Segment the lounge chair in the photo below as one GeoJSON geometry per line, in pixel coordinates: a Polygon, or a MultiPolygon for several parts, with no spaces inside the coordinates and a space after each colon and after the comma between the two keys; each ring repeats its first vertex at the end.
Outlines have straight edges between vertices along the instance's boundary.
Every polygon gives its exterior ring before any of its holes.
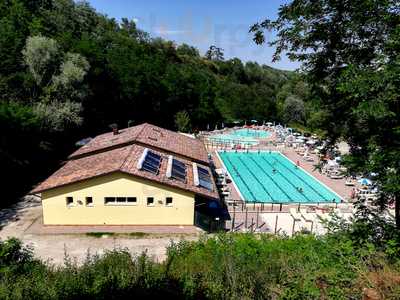
{"type": "Polygon", "coordinates": [[[311,223],[311,226],[310,231],[312,234],[314,224],[314,220],[311,216],[304,207],[303,209],[300,209],[300,214],[303,219],[307,222],[311,223]]]}
{"type": "Polygon", "coordinates": [[[297,212],[298,211],[294,208],[290,208],[289,213],[290,211],[290,214],[295,221],[300,221],[301,223],[302,219],[301,214],[297,212]]]}
{"type": "Polygon", "coordinates": [[[314,158],[310,156],[305,156],[303,157],[305,161],[312,162],[314,161],[314,158]]]}

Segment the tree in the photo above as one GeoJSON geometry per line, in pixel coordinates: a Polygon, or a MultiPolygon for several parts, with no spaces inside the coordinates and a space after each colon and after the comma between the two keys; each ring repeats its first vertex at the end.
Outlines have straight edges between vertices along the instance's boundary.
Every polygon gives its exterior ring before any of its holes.
{"type": "Polygon", "coordinates": [[[73,53],[67,53],[65,56],[63,61],[60,66],[59,70],[59,74],[54,75],[52,79],[52,85],[51,89],[56,93],[55,97],[60,101],[67,100],[71,101],[72,100],[81,101],[86,95],[86,91],[85,87],[81,85],[87,72],[89,68],[89,64],[85,58],[79,54],[73,53]]]}
{"type": "Polygon", "coordinates": [[[304,120],[305,115],[305,111],[304,102],[300,99],[295,96],[291,95],[286,98],[286,99],[284,103],[283,111],[284,121],[287,123],[295,122],[296,123],[302,123],[304,120]]]}
{"type": "Polygon", "coordinates": [[[175,124],[178,131],[183,132],[190,132],[191,127],[190,122],[190,118],[187,112],[185,111],[179,111],[175,116],[175,124]]]}
{"type": "Polygon", "coordinates": [[[211,45],[205,55],[206,59],[214,61],[223,61],[224,59],[223,49],[215,46],[216,45],[211,45]]]}
{"type": "Polygon", "coordinates": [[[28,37],[24,50],[22,52],[25,64],[27,65],[31,74],[35,80],[37,86],[41,92],[35,101],[33,110],[42,121],[42,125],[52,131],[62,131],[67,125],[79,125],[83,122],[80,114],[82,110],[81,102],[86,95],[86,88],[82,83],[89,68],[89,64],[86,59],[79,54],[73,53],[69,53],[63,54],[55,40],[46,37],[38,36],[28,37]]]}
{"type": "Polygon", "coordinates": [[[303,70],[307,72],[306,77],[312,97],[320,103],[324,112],[320,127],[326,130],[332,146],[341,137],[345,138],[351,146],[351,155],[345,159],[350,172],[358,171],[366,175],[376,174],[375,179],[380,191],[379,205],[383,210],[394,201],[396,225],[400,230],[400,166],[398,158],[400,154],[399,80],[400,76],[399,59],[400,49],[399,45],[400,5],[398,1],[390,0],[350,1],[328,1],[295,0],[280,7],[277,20],[267,20],[252,26],[251,30],[254,34],[254,40],[260,44],[265,42],[265,30],[277,30],[276,38],[268,43],[277,48],[273,60],[278,60],[282,53],[286,53],[292,59],[301,61],[303,70]]]}
{"type": "Polygon", "coordinates": [[[56,41],[50,38],[45,37],[41,36],[32,36],[27,39],[25,48],[22,52],[25,64],[27,65],[35,81],[38,86],[46,86],[51,79],[59,60],[59,49],[56,41]]]}
{"type": "MultiPolygon", "coordinates": [[[[13,0],[0,2],[0,124],[5,128],[0,140],[0,163],[5,174],[17,173],[6,182],[3,194],[21,196],[35,184],[51,173],[66,156],[74,150],[74,145],[77,140],[107,131],[110,123],[126,124],[133,119],[135,123],[148,122],[168,128],[176,128],[175,117],[178,112],[186,111],[190,119],[190,127],[206,128],[207,124],[236,119],[263,119],[276,118],[276,96],[281,87],[292,79],[292,73],[253,63],[244,65],[240,59],[223,60],[223,50],[214,46],[210,48],[209,59],[199,55],[198,49],[186,44],[177,46],[174,42],[152,37],[138,28],[136,23],[127,19],[115,20],[95,11],[87,1],[59,0],[13,0]],[[25,119],[33,120],[25,126],[25,119]]],[[[18,196],[6,197],[15,202],[18,196]]]]}
{"type": "Polygon", "coordinates": [[[197,59],[200,55],[198,49],[195,48],[195,47],[188,45],[184,43],[177,47],[177,51],[178,55],[180,55],[192,57],[197,57],[197,59]]]}

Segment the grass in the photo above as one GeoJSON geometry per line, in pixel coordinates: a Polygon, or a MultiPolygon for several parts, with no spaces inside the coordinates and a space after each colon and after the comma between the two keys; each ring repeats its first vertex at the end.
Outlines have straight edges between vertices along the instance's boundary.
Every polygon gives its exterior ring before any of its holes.
{"type": "Polygon", "coordinates": [[[131,232],[127,234],[128,236],[136,238],[141,238],[146,237],[150,235],[149,233],[141,232],[131,232]]]}
{"type": "Polygon", "coordinates": [[[143,232],[131,232],[125,233],[107,232],[89,232],[85,234],[87,235],[85,236],[97,238],[110,237],[122,237],[139,238],[137,239],[142,238],[149,237],[158,238],[157,234],[153,236],[152,234],[143,232]]]}
{"type": "Polygon", "coordinates": [[[85,234],[88,235],[86,236],[97,238],[101,238],[105,236],[112,236],[117,235],[113,232],[89,232],[85,234]]]}

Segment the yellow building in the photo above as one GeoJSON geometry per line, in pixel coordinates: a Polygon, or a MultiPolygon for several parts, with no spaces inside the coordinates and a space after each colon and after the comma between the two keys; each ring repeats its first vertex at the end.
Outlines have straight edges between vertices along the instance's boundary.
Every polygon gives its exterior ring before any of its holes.
{"type": "Polygon", "coordinates": [[[43,225],[196,225],[200,216],[209,221],[214,220],[216,215],[212,208],[221,207],[206,150],[201,141],[164,129],[148,124],[141,125],[108,133],[98,136],[72,154],[67,163],[33,190],[32,193],[41,195],[43,211],[43,225]]]}

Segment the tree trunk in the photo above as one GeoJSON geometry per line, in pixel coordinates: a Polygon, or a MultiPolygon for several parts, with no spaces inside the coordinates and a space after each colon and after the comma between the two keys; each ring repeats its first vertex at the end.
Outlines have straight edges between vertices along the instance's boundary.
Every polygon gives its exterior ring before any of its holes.
{"type": "Polygon", "coordinates": [[[395,216],[396,226],[399,231],[400,229],[400,197],[399,195],[395,195],[395,200],[394,198],[395,204],[395,216]]]}

